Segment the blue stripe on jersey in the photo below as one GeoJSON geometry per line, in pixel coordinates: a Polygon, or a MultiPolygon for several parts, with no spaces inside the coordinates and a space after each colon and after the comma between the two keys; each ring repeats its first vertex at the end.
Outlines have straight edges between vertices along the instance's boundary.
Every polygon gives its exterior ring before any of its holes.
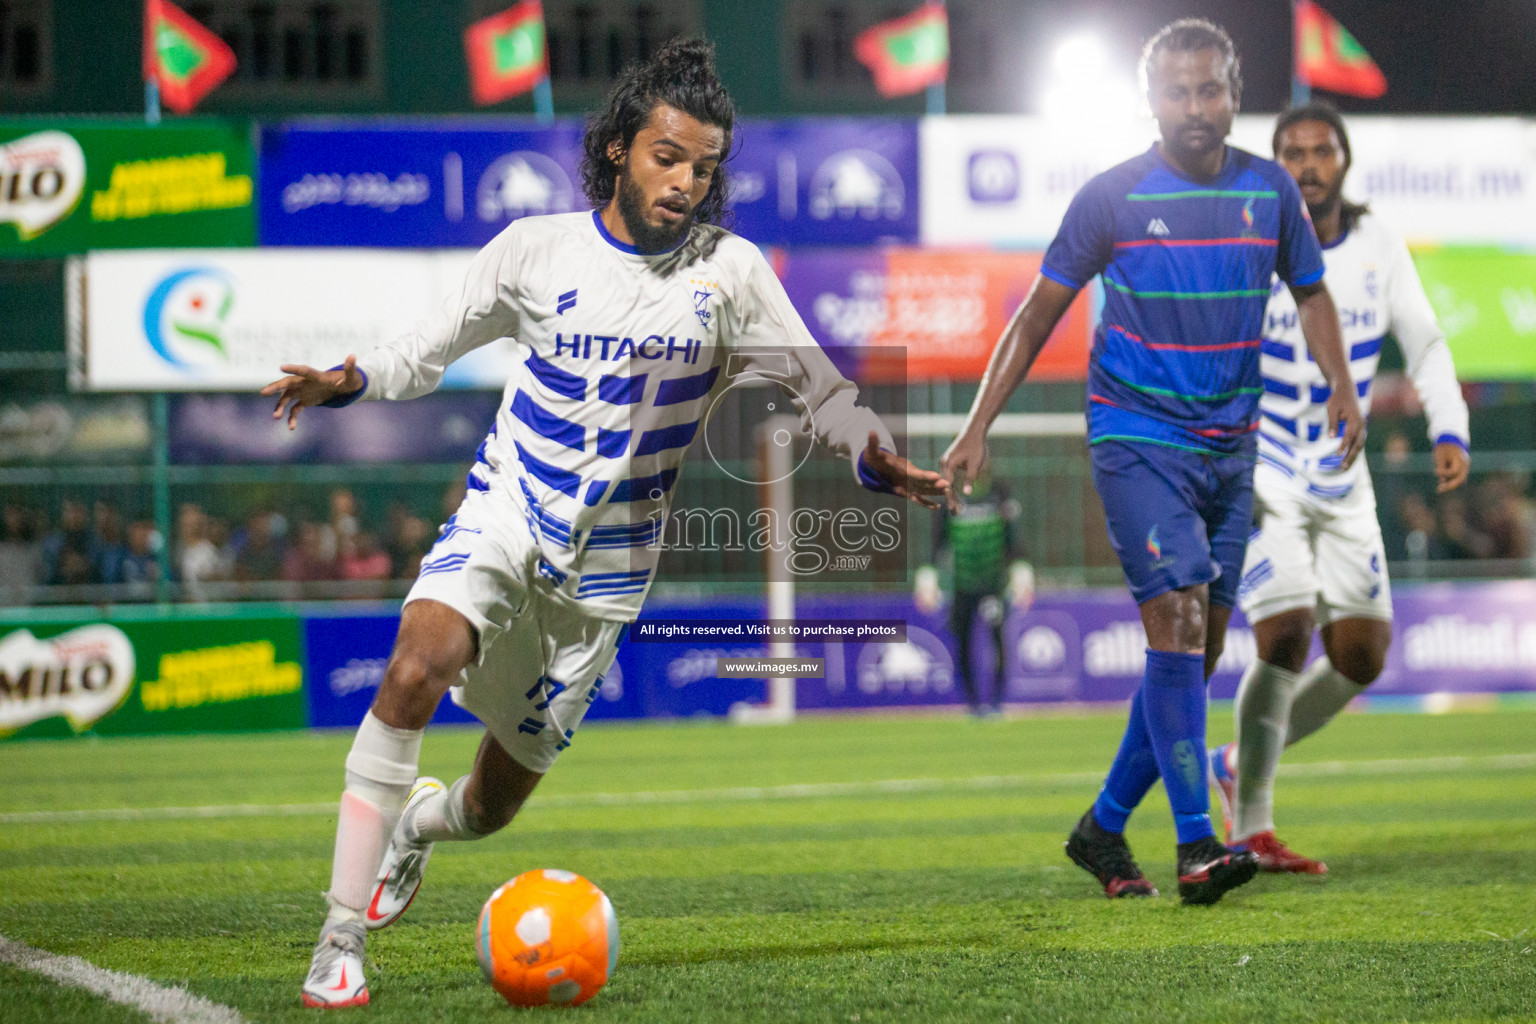
{"type": "Polygon", "coordinates": [[[1362,342],[1358,342],[1351,346],[1349,353],[1349,359],[1354,360],[1376,355],[1380,352],[1383,342],[1382,336],[1362,342]]]}
{"type": "Polygon", "coordinates": [[[1293,477],[1294,473],[1291,469],[1278,459],[1261,448],[1259,451],[1259,460],[1281,472],[1288,477],[1293,477]]]}
{"type": "Polygon", "coordinates": [[[1326,487],[1313,483],[1308,483],[1308,492],[1317,496],[1327,498],[1341,498],[1347,496],[1353,488],[1353,483],[1338,486],[1326,487]]]}
{"type": "Polygon", "coordinates": [[[1261,430],[1259,434],[1261,442],[1266,442],[1281,450],[1285,454],[1291,456],[1295,455],[1294,448],[1265,431],[1261,430]]]}
{"type": "Polygon", "coordinates": [[[583,501],[586,506],[596,506],[601,500],[608,486],[608,481],[597,480],[592,482],[588,487],[583,501]]]}
{"type": "Polygon", "coordinates": [[[556,415],[541,407],[520,388],[514,397],[510,410],[517,418],[541,436],[578,451],[584,451],[585,430],[581,425],[556,415]]]}
{"type": "Polygon", "coordinates": [[[1299,395],[1298,387],[1294,385],[1268,377],[1263,377],[1263,384],[1265,392],[1289,399],[1297,399],[1299,395]]]}
{"type": "Polygon", "coordinates": [[[1297,436],[1297,424],[1295,420],[1282,417],[1266,409],[1262,411],[1262,415],[1286,431],[1293,436],[1297,436]]]}
{"type": "Polygon", "coordinates": [[[598,454],[606,458],[619,458],[626,452],[631,435],[631,430],[614,431],[599,427],[597,437],[597,448],[598,454]]]}
{"type": "Polygon", "coordinates": [[[656,474],[643,477],[636,477],[618,481],[609,499],[613,503],[652,499],[655,491],[657,496],[663,495],[671,489],[678,475],[678,469],[667,469],[656,474]]]}
{"type": "Polygon", "coordinates": [[[577,534],[573,523],[551,513],[545,509],[523,480],[518,481],[527,502],[529,511],[539,528],[541,534],[570,547],[577,534]]]}
{"type": "Polygon", "coordinates": [[[691,422],[645,431],[641,436],[635,452],[636,456],[652,454],[669,449],[686,447],[694,439],[700,420],[695,420],[691,422]]]}
{"type": "Polygon", "coordinates": [[[660,519],[649,519],[634,523],[594,527],[589,532],[586,548],[607,548],[648,546],[660,537],[664,522],[660,519]]]}
{"type": "Polygon", "coordinates": [[[1166,248],[1148,248],[1118,252],[1114,262],[1105,271],[1105,283],[1115,291],[1143,298],[1164,298],[1190,301],[1229,298],[1268,298],[1270,291],[1269,280],[1258,280],[1250,264],[1252,253],[1245,253],[1236,258],[1212,259],[1225,254],[1202,247],[1166,248]]]}
{"type": "Polygon", "coordinates": [[[1287,343],[1275,340],[1265,339],[1261,342],[1261,355],[1270,356],[1285,361],[1296,361],[1296,351],[1294,347],[1287,343]]]}
{"type": "MultiPolygon", "coordinates": [[[[1312,384],[1310,388],[1310,399],[1313,404],[1321,404],[1326,402],[1332,393],[1331,388],[1325,385],[1312,384]]],[[[1355,382],[1355,389],[1358,397],[1364,398],[1369,391],[1373,378],[1367,377],[1355,382]]]]}
{"type": "Polygon", "coordinates": [[[477,476],[475,470],[478,466],[471,469],[466,478],[466,489],[472,491],[477,491],[484,492],[490,489],[489,483],[477,476]]]}
{"type": "Polygon", "coordinates": [[[1307,425],[1307,438],[1308,442],[1315,442],[1321,435],[1322,428],[1320,424],[1313,423],[1307,425]]]}
{"type": "Polygon", "coordinates": [[[552,391],[565,397],[581,400],[585,397],[586,380],[581,377],[559,368],[541,357],[536,353],[531,353],[525,363],[538,381],[552,391]]]}
{"type": "Polygon", "coordinates": [[[656,407],[680,403],[704,396],[711,390],[719,374],[719,367],[717,366],[702,374],[678,378],[664,379],[658,387],[655,402],[656,407]]]}
{"type": "Polygon", "coordinates": [[[518,442],[514,441],[520,460],[529,473],[546,485],[572,497],[576,497],[580,482],[579,476],[575,473],[542,461],[531,454],[518,442]]]}
{"type": "Polygon", "coordinates": [[[634,404],[642,400],[648,374],[644,373],[632,376],[620,376],[605,374],[599,379],[599,398],[603,401],[618,405],[634,404]]]}

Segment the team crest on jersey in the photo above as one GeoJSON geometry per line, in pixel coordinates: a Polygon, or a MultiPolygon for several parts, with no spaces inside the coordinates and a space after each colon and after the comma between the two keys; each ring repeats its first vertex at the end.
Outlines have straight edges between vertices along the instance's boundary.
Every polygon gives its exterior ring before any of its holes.
{"type": "Polygon", "coordinates": [[[1370,299],[1375,300],[1378,294],[1377,273],[1374,267],[1368,267],[1365,274],[1364,281],[1364,287],[1367,295],[1370,299]]]}
{"type": "Polygon", "coordinates": [[[694,305],[694,309],[701,325],[707,328],[712,317],[712,312],[709,307],[709,300],[713,297],[718,286],[715,282],[691,278],[690,283],[695,289],[692,296],[694,305]]]}
{"type": "Polygon", "coordinates": [[[1167,237],[1171,232],[1165,222],[1160,218],[1153,218],[1149,223],[1146,229],[1146,234],[1157,237],[1167,237]]]}

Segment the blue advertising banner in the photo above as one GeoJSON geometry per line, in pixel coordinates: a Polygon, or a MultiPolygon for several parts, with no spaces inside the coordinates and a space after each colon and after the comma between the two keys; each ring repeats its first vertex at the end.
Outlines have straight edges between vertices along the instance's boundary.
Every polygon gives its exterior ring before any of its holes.
{"type": "Polygon", "coordinates": [[[804,246],[854,246],[916,242],[919,230],[918,134],[916,121],[872,118],[811,118],[781,121],[748,121],[738,127],[737,150],[732,160],[734,231],[759,245],[804,246]]]}
{"type": "MultiPolygon", "coordinates": [[[[446,121],[424,124],[385,122],[294,122],[261,129],[258,237],[263,246],[481,247],[516,217],[587,209],[580,178],[582,122],[569,118],[544,127],[521,121],[446,121]]],[[[918,137],[916,121],[863,117],[740,122],[732,162],[734,231],[759,245],[842,246],[915,241],[919,232],[918,137]]]]}
{"type": "Polygon", "coordinates": [[[483,246],[518,216],[566,212],[588,208],[580,188],[581,122],[570,118],[545,127],[520,121],[482,120],[419,125],[382,122],[285,123],[261,128],[258,239],[264,246],[399,247],[436,248],[483,246]]]}

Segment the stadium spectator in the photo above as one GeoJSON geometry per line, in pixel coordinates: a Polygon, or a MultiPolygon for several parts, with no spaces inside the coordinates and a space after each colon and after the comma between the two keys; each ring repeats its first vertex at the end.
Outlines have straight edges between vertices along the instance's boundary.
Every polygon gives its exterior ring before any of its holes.
{"type": "Polygon", "coordinates": [[[161,554],[165,540],[155,529],[154,524],[147,520],[137,520],[128,526],[126,550],[122,563],[122,580],[127,600],[135,601],[150,600],[155,596],[155,585],[163,576],[161,554]]]}
{"type": "Polygon", "coordinates": [[[381,548],[375,534],[361,530],[343,538],[338,564],[340,578],[347,580],[382,580],[389,578],[391,565],[390,556],[381,548]]]}
{"type": "Polygon", "coordinates": [[[421,560],[430,548],[434,540],[432,526],[422,518],[412,515],[404,504],[396,503],[389,508],[386,548],[391,564],[391,576],[396,579],[412,580],[417,576],[421,560]]]}
{"type": "Polygon", "coordinates": [[[322,526],[322,542],[324,557],[333,562],[340,557],[342,544],[359,531],[359,509],[357,500],[353,492],[345,488],[335,488],[329,495],[329,518],[322,526]]]}
{"type": "Polygon", "coordinates": [[[82,585],[91,583],[95,551],[94,538],[90,530],[86,506],[80,501],[67,499],[61,504],[59,526],[43,540],[44,581],[51,585],[82,585]]]}
{"type": "Polygon", "coordinates": [[[101,501],[95,501],[93,509],[93,522],[95,547],[93,561],[93,582],[112,585],[124,582],[123,571],[127,550],[124,540],[121,515],[114,505],[101,501]]]}
{"type": "Polygon", "coordinates": [[[338,578],[336,563],[326,552],[325,529],[322,524],[311,521],[300,522],[296,543],[288,552],[282,564],[282,579],[300,583],[333,580],[338,578]]]}
{"type": "Polygon", "coordinates": [[[33,600],[36,586],[44,579],[44,565],[39,518],[33,510],[16,504],[7,504],[0,519],[0,606],[20,606],[29,604],[33,600]]]}
{"type": "Polygon", "coordinates": [[[247,519],[245,526],[231,538],[231,548],[234,578],[243,582],[276,580],[282,578],[284,562],[288,551],[286,539],[286,519],[271,510],[263,509],[255,512],[247,519]]]}
{"type": "Polygon", "coordinates": [[[1531,557],[1536,536],[1536,508],[1525,494],[1524,482],[1507,473],[1496,473],[1487,477],[1479,487],[1476,505],[1480,528],[1490,541],[1491,557],[1502,559],[1526,559],[1531,557]]]}
{"type": "Polygon", "coordinates": [[[1453,493],[1441,496],[1439,503],[1440,535],[1448,558],[1458,560],[1488,558],[1493,556],[1494,548],[1493,541],[1474,522],[1469,514],[1467,502],[1463,495],[1453,493]]]}
{"type": "Polygon", "coordinates": [[[208,600],[207,584],[224,578],[224,558],[210,535],[210,522],[202,508],[195,503],[183,503],[178,514],[177,535],[179,549],[177,569],[186,599],[194,601],[208,600]]]}

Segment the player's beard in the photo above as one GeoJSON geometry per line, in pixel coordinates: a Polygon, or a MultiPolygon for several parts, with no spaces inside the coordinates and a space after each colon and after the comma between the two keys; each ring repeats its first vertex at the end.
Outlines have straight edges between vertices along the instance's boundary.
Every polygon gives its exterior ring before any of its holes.
{"type": "MultiPolygon", "coordinates": [[[[1325,196],[1323,200],[1316,205],[1308,204],[1308,212],[1314,223],[1332,214],[1339,206],[1342,201],[1342,192],[1344,181],[1344,175],[1340,174],[1333,186],[1325,196]]],[[[1304,176],[1303,181],[1310,183],[1321,184],[1321,180],[1314,177],[1304,176]]]]}
{"type": "Polygon", "coordinates": [[[619,174],[617,193],[618,210],[632,239],[639,250],[646,253],[659,253],[671,250],[688,233],[694,222],[694,211],[690,211],[676,228],[652,225],[645,219],[646,197],[641,187],[626,170],[619,174]]]}

